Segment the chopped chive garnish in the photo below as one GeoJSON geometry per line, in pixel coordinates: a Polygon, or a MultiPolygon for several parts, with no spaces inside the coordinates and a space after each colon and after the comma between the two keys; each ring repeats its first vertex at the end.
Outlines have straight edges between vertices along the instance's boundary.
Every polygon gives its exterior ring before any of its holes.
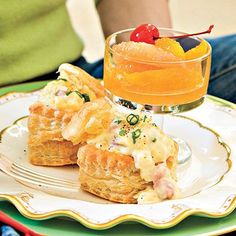
{"type": "Polygon", "coordinates": [[[138,129],[134,131],[133,130],[132,135],[133,143],[135,144],[136,143],[136,139],[140,137],[141,133],[141,131],[142,130],[138,129]]]}
{"type": "Polygon", "coordinates": [[[121,136],[125,136],[126,135],[126,131],[123,129],[122,128],[119,132],[120,137],[121,136]]]}
{"type": "Polygon", "coordinates": [[[83,95],[82,93],[82,97],[83,97],[85,102],[89,102],[90,100],[90,98],[88,94],[84,93],[83,95]]]}
{"type": "Polygon", "coordinates": [[[127,121],[130,125],[134,125],[138,123],[139,121],[139,115],[137,115],[130,113],[132,114],[128,115],[126,119],[127,121]]]}
{"type": "Polygon", "coordinates": [[[119,124],[121,123],[121,120],[115,120],[114,123],[119,124]]]}
{"type": "Polygon", "coordinates": [[[145,122],[147,118],[146,114],[145,116],[144,114],[143,122],[145,122]]]}
{"type": "Polygon", "coordinates": [[[153,137],[152,142],[156,142],[156,140],[158,139],[154,138],[153,137]]]}
{"type": "Polygon", "coordinates": [[[128,108],[134,110],[137,108],[132,102],[122,99],[120,99],[119,102],[119,104],[128,108]]]}
{"type": "Polygon", "coordinates": [[[82,94],[80,92],[76,91],[70,91],[65,94],[68,96],[72,93],[75,93],[82,98],[83,98],[82,94]]]}
{"type": "Polygon", "coordinates": [[[67,79],[63,78],[60,78],[60,77],[56,80],[60,81],[58,80],[62,80],[66,82],[67,82],[67,79]]]}
{"type": "Polygon", "coordinates": [[[85,102],[89,102],[90,100],[90,99],[89,95],[85,93],[83,94],[82,94],[78,91],[70,91],[65,94],[68,96],[72,93],[74,92],[75,93],[80,97],[84,99],[85,102]]]}

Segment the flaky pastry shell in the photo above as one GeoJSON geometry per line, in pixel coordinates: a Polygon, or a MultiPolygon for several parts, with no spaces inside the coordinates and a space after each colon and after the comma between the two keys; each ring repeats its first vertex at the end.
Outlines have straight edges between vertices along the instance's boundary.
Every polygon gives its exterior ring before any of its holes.
{"type": "Polygon", "coordinates": [[[71,164],[75,164],[77,160],[77,152],[80,145],[73,145],[72,142],[68,141],[63,138],[61,133],[63,126],[67,124],[70,120],[72,114],[67,113],[50,108],[43,104],[39,102],[30,107],[30,115],[28,121],[29,138],[28,139],[28,157],[30,162],[35,165],[52,166],[61,166],[71,164]]]}
{"type": "MultiPolygon", "coordinates": [[[[123,203],[137,203],[137,199],[136,195],[141,191],[146,189],[148,186],[152,186],[152,183],[146,181],[141,178],[139,169],[135,169],[134,160],[131,156],[115,153],[110,152],[105,150],[101,150],[97,148],[93,145],[88,144],[80,148],[78,152],[78,162],[77,162],[80,167],[80,173],[79,178],[80,184],[82,189],[105,199],[116,202],[123,203]]],[[[168,158],[167,162],[167,166],[170,170],[173,176],[171,177],[175,178],[176,161],[178,149],[176,144],[176,155],[168,158]]]]}
{"type": "MultiPolygon", "coordinates": [[[[52,166],[62,166],[72,164],[76,164],[77,160],[77,152],[81,144],[74,145],[71,141],[64,139],[62,135],[63,128],[68,124],[72,117],[72,115],[79,111],[80,107],[76,111],[60,109],[50,105],[49,98],[45,101],[40,98],[38,102],[35,103],[29,108],[30,112],[28,123],[29,136],[28,143],[28,157],[30,162],[35,165],[52,166]]],[[[85,86],[94,93],[95,99],[104,96],[103,87],[100,82],[78,67],[65,63],[59,67],[60,76],[62,76],[64,80],[75,85],[79,88],[85,86]]],[[[54,90],[43,90],[45,95],[50,95],[49,97],[57,98],[54,90]]],[[[86,105],[86,101],[85,103],[82,105],[86,105]]]]}

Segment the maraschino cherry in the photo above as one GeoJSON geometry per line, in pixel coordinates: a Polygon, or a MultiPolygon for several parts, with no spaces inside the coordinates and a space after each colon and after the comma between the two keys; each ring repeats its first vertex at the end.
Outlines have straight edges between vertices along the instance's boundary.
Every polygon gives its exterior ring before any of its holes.
{"type": "Polygon", "coordinates": [[[155,40],[159,37],[159,32],[156,26],[155,26],[151,24],[143,24],[139,26],[131,33],[130,38],[130,40],[136,42],[145,42],[151,44],[155,44],[155,40]]]}
{"type": "MultiPolygon", "coordinates": [[[[151,44],[155,44],[155,40],[159,38],[167,37],[167,36],[161,36],[159,35],[159,31],[156,26],[155,26],[151,24],[143,24],[139,26],[131,33],[130,38],[130,40],[136,42],[143,42],[151,44]]],[[[169,38],[184,38],[192,36],[200,35],[202,34],[211,33],[212,29],[213,29],[214,25],[210,25],[208,29],[208,30],[202,32],[190,34],[176,35],[172,36],[168,36],[168,39],[169,38]]]]}

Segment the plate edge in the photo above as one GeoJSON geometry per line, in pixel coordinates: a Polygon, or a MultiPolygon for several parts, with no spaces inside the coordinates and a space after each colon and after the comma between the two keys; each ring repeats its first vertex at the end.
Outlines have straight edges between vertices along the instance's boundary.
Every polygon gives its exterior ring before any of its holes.
{"type": "Polygon", "coordinates": [[[36,214],[29,211],[20,201],[17,197],[7,194],[0,194],[0,199],[8,201],[14,205],[22,215],[28,218],[36,220],[44,220],[55,217],[61,216],[65,216],[73,219],[79,222],[88,228],[96,230],[103,230],[111,228],[119,224],[124,222],[131,221],[141,223],[151,228],[156,229],[165,229],[170,228],[176,225],[189,216],[193,215],[202,216],[206,216],[210,218],[221,218],[226,216],[230,214],[236,207],[236,195],[231,203],[231,204],[223,214],[206,212],[201,210],[187,209],[177,216],[176,218],[169,222],[165,223],[156,223],[150,220],[144,218],[137,215],[129,214],[120,216],[105,223],[98,224],[90,222],[90,221],[83,217],[79,214],[69,210],[57,210],[47,213],[42,213],[36,214]]]}
{"type": "MultiPolygon", "coordinates": [[[[132,221],[138,222],[143,224],[151,228],[158,229],[163,229],[172,227],[179,223],[186,218],[191,215],[195,215],[204,216],[211,218],[219,218],[224,217],[230,214],[236,207],[236,195],[229,206],[224,213],[220,214],[191,209],[187,209],[180,214],[176,216],[173,220],[166,223],[156,223],[139,216],[135,215],[123,215],[112,220],[108,222],[100,224],[92,223],[78,214],[72,211],[66,210],[61,210],[53,211],[48,213],[40,214],[35,214],[29,211],[19,200],[16,196],[5,194],[0,194],[0,200],[5,200],[11,202],[19,211],[23,215],[28,218],[38,220],[42,220],[59,216],[63,215],[74,219],[78,221],[85,226],[91,229],[100,230],[108,229],[117,225],[123,222],[132,221]]],[[[236,110],[236,104],[227,101],[207,94],[207,98],[212,101],[218,103],[223,104],[228,107],[232,108],[236,110]]],[[[17,94],[21,95],[25,94],[29,95],[40,89],[36,89],[28,92],[11,92],[4,94],[0,96],[0,100],[3,98],[17,94]]],[[[222,231],[222,233],[231,232],[235,230],[236,226],[232,228],[232,231],[222,231]]],[[[200,235],[205,235],[204,233],[200,235]]]]}

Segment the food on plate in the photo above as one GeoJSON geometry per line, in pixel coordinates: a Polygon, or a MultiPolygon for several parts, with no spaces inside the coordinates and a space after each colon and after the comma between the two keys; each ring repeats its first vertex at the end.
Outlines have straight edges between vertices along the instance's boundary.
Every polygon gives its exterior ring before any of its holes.
{"type": "Polygon", "coordinates": [[[65,140],[62,136],[62,130],[65,125],[68,124],[72,116],[82,108],[83,104],[103,96],[103,88],[98,80],[92,77],[80,68],[67,64],[62,64],[59,68],[59,75],[57,79],[47,84],[40,92],[39,99],[30,108],[30,113],[28,123],[29,134],[28,147],[28,157],[30,162],[35,165],[52,166],[61,166],[71,164],[75,164],[77,160],[77,156],[76,155],[81,143],[73,145],[71,141],[65,140]]]}
{"type": "Polygon", "coordinates": [[[96,136],[104,131],[108,127],[114,116],[114,115],[111,111],[112,105],[105,100],[104,98],[100,98],[88,103],[84,104],[81,108],[79,112],[74,114],[71,120],[63,129],[62,134],[64,138],[71,141],[75,144],[80,143],[85,143],[89,137],[90,138],[96,136]]]}
{"type": "Polygon", "coordinates": [[[62,134],[64,138],[71,141],[75,146],[81,142],[86,143],[78,149],[78,162],[80,174],[79,177],[81,188],[100,197],[113,201],[123,203],[151,203],[174,198],[178,196],[178,189],[176,183],[176,168],[178,149],[177,144],[160,130],[149,115],[137,112],[127,113],[122,113],[103,98],[84,104],[78,113],[74,114],[71,120],[64,128],[62,134]]]}

